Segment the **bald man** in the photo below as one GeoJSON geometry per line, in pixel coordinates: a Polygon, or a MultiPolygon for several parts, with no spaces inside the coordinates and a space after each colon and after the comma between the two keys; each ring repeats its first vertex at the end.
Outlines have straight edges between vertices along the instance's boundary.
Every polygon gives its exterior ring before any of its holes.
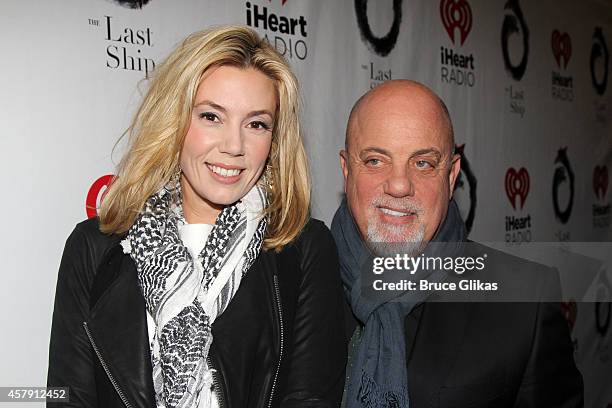
{"type": "Polygon", "coordinates": [[[344,400],[345,407],[583,407],[582,378],[575,365],[569,331],[558,304],[543,302],[543,293],[558,293],[558,278],[554,270],[498,252],[467,240],[465,227],[451,195],[460,170],[460,156],[454,153],[453,128],[447,108],[438,96],[422,84],[405,80],[391,80],[363,95],[352,108],[347,127],[345,149],[340,152],[340,161],[345,183],[345,199],[334,216],[332,232],[338,246],[345,294],[352,313],[348,316],[356,328],[352,336],[344,400]],[[466,276],[491,280],[507,278],[532,301],[525,303],[456,301],[452,303],[431,300],[443,297],[409,287],[401,291],[381,290],[372,297],[366,294],[373,270],[376,278],[397,273],[397,265],[384,273],[373,268],[377,259],[392,259],[399,254],[414,257],[476,257],[488,253],[487,268],[460,276],[436,270],[423,272],[422,278],[429,283],[447,288],[466,276]]]}

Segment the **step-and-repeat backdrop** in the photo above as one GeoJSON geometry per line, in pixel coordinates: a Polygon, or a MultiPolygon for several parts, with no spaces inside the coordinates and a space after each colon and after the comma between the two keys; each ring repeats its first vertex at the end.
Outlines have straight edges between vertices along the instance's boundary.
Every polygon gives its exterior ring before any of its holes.
{"type": "MultiPolygon", "coordinates": [[[[146,77],[187,34],[212,25],[232,23],[251,26],[284,54],[301,79],[305,141],[311,160],[314,185],[313,215],[329,223],[343,190],[337,154],[343,144],[346,118],[354,101],[367,90],[388,79],[407,78],[419,80],[438,92],[448,105],[455,126],[457,147],[463,158],[456,196],[473,240],[514,243],[545,242],[611,241],[609,171],[612,166],[612,88],[610,57],[612,42],[612,2],[605,0],[341,0],[329,1],[307,0],[51,0],[35,2],[13,0],[0,5],[1,93],[0,104],[3,229],[0,240],[4,262],[0,279],[0,322],[2,326],[0,386],[39,385],[45,384],[48,340],[56,276],[64,241],[77,222],[96,213],[85,209],[98,204],[126,145],[121,137],[147,86],[146,77]]],[[[605,407],[612,405],[612,337],[610,303],[566,303],[577,359],[585,378],[588,407],[605,407]]],[[[591,290],[611,293],[610,279],[600,276],[591,290]]]]}

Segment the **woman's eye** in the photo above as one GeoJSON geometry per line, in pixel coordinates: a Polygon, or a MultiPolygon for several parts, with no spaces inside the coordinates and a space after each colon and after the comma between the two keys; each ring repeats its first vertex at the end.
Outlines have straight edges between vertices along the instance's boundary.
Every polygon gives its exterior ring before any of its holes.
{"type": "Polygon", "coordinates": [[[264,122],[262,121],[254,121],[249,124],[249,127],[259,130],[269,130],[270,128],[270,126],[264,122]]]}
{"type": "Polygon", "coordinates": [[[204,112],[199,114],[199,117],[208,121],[212,121],[213,122],[218,121],[219,117],[215,114],[210,112],[204,112]]]}

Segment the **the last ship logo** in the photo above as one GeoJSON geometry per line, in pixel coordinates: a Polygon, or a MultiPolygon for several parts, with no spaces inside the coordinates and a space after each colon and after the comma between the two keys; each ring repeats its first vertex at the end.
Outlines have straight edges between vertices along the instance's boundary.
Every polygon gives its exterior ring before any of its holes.
{"type": "Polygon", "coordinates": [[[105,64],[107,68],[123,72],[133,72],[148,77],[151,72],[155,67],[155,62],[150,54],[154,46],[154,31],[148,26],[135,26],[131,24],[127,24],[120,18],[116,18],[107,14],[102,19],[96,18],[88,18],[88,25],[99,32],[105,44],[105,64]]]}

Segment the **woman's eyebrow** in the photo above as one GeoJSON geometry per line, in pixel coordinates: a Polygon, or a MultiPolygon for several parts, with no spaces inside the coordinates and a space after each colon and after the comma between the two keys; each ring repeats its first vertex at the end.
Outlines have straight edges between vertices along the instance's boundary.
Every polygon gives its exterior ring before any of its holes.
{"type": "Polygon", "coordinates": [[[261,109],[263,110],[258,110],[252,111],[247,114],[249,117],[261,115],[268,115],[273,118],[274,118],[274,116],[272,112],[266,109],[261,109]]]}
{"type": "Polygon", "coordinates": [[[195,104],[194,107],[203,106],[201,105],[206,105],[225,113],[226,111],[227,113],[227,109],[221,105],[209,100],[204,100],[195,104]]]}
{"type": "MultiPolygon", "coordinates": [[[[205,106],[203,105],[209,106],[224,113],[227,113],[227,109],[223,106],[210,100],[202,100],[194,105],[194,107],[205,106]]],[[[266,109],[262,109],[258,110],[251,111],[246,115],[250,117],[260,115],[268,115],[274,119],[274,114],[270,111],[266,109]]]]}

